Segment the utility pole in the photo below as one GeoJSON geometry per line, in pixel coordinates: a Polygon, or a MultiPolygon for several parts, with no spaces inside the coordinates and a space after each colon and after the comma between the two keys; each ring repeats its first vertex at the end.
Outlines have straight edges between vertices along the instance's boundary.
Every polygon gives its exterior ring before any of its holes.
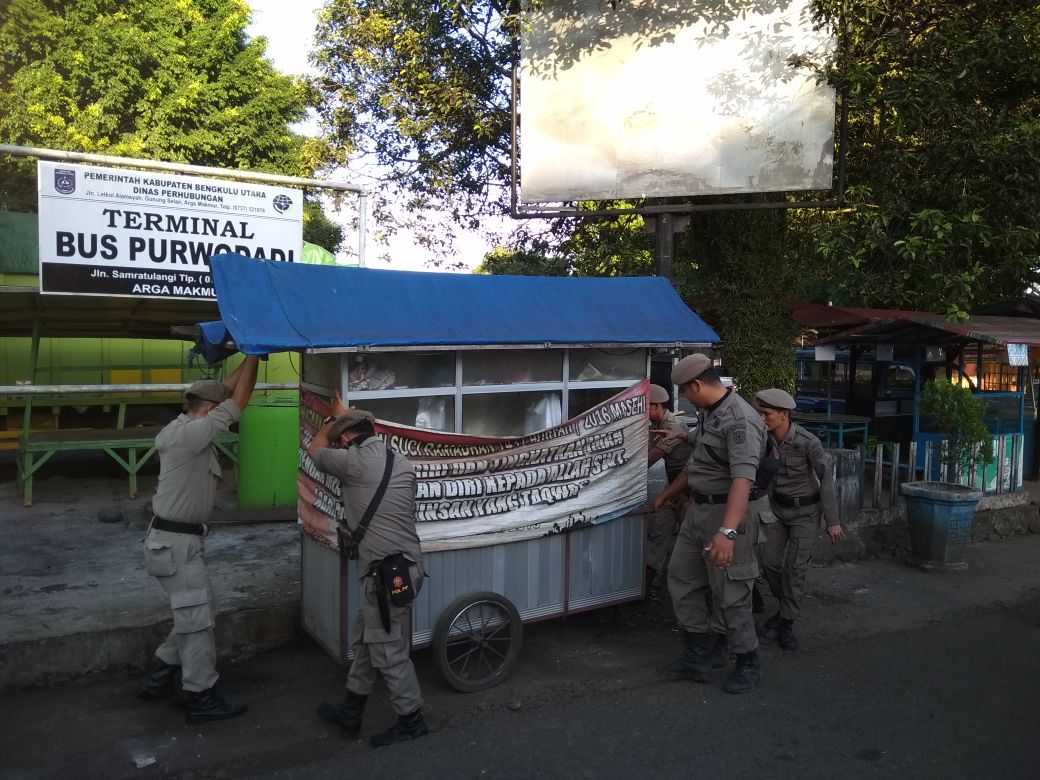
{"type": "Polygon", "coordinates": [[[645,231],[654,233],[655,237],[654,266],[654,275],[669,279],[673,278],[674,244],[674,237],[676,233],[681,232],[689,225],[690,214],[683,214],[659,213],[645,216],[645,231]]]}

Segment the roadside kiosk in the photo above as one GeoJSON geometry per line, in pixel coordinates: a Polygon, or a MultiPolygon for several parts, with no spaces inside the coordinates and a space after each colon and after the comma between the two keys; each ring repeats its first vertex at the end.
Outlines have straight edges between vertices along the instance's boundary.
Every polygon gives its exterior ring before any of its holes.
{"type": "Polygon", "coordinates": [[[718,338],[680,299],[666,279],[657,278],[548,278],[419,273],[353,268],[302,267],[226,255],[211,260],[223,324],[239,349],[248,354],[301,350],[299,513],[302,545],[302,618],[304,626],[333,657],[345,662],[352,639],[351,623],[358,606],[356,563],[337,555],[333,502],[339,494],[311,465],[305,450],[337,389],[346,403],[374,412],[379,433],[416,465],[418,528],[429,578],[417,599],[413,622],[413,644],[431,646],[444,679],[458,691],[476,691],[495,685],[507,676],[519,652],[522,624],[640,598],[643,588],[644,516],[629,513],[646,501],[648,426],[646,400],[651,354],[711,346],[718,338]],[[492,486],[513,486],[493,496],[492,486]]]}
{"type": "MultiPolygon", "coordinates": [[[[995,463],[977,465],[976,474],[961,476],[989,493],[1022,491],[1024,474],[1032,474],[1032,446],[1026,446],[1026,438],[1034,433],[1025,424],[1026,397],[1034,390],[1029,378],[1029,365],[1035,364],[1040,343],[1040,320],[1032,317],[973,314],[963,321],[951,322],[942,314],[914,311],[880,310],[847,310],[864,313],[865,323],[820,339],[817,344],[845,346],[860,352],[870,348],[872,355],[905,356],[898,365],[902,390],[899,399],[892,397],[896,392],[895,372],[888,372],[884,395],[874,402],[875,415],[871,433],[882,437],[877,420],[885,415],[894,420],[897,413],[906,422],[891,439],[900,444],[911,444],[916,452],[915,461],[906,468],[922,469],[928,479],[937,473],[943,435],[930,431],[920,416],[917,402],[926,381],[948,381],[968,387],[987,404],[986,425],[993,438],[995,463]]],[[[880,384],[874,395],[882,396],[880,384]]]]}

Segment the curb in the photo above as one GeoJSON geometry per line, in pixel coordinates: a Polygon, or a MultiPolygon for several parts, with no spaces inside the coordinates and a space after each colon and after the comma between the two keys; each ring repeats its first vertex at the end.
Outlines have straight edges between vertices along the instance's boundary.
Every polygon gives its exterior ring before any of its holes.
{"type": "MultiPolygon", "coordinates": [[[[12,688],[51,686],[86,678],[143,671],[155,649],[168,634],[173,620],[165,620],[156,624],[69,635],[39,640],[19,641],[0,645],[0,691],[12,688]]],[[[219,614],[216,623],[217,660],[239,659],[272,650],[289,643],[301,631],[299,603],[291,602],[260,608],[243,609],[219,614]]]]}

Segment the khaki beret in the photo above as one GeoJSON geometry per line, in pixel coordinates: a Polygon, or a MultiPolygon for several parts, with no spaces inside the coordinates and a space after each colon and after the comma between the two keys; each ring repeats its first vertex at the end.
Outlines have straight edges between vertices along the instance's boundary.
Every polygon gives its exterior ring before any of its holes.
{"type": "Polygon", "coordinates": [[[772,388],[759,391],[755,397],[756,402],[760,405],[783,410],[793,411],[796,407],[796,403],[793,397],[787,392],[781,389],[772,388]]]}
{"type": "Polygon", "coordinates": [[[216,403],[220,403],[226,400],[231,396],[228,387],[223,383],[217,380],[210,379],[194,381],[183,393],[186,398],[194,397],[216,403]]]}
{"type": "Polygon", "coordinates": [[[692,381],[698,377],[711,367],[711,361],[705,354],[693,354],[682,359],[672,368],[671,379],[673,384],[680,386],[692,381]]]}
{"type": "Polygon", "coordinates": [[[649,388],[649,402],[653,404],[667,404],[669,401],[669,395],[666,389],[656,384],[651,384],[649,388]]]}
{"type": "Polygon", "coordinates": [[[328,432],[329,439],[335,441],[346,431],[364,421],[374,422],[375,419],[373,413],[358,409],[348,409],[345,413],[337,418],[333,423],[328,432]]]}

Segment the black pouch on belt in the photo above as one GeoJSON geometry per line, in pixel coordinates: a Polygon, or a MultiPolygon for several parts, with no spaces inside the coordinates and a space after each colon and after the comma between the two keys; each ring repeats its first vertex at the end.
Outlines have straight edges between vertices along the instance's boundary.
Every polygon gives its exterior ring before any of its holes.
{"type": "Polygon", "coordinates": [[[379,578],[387,594],[390,604],[399,607],[403,607],[412,603],[415,598],[415,590],[410,573],[411,562],[400,552],[383,558],[377,565],[379,578]]]}

